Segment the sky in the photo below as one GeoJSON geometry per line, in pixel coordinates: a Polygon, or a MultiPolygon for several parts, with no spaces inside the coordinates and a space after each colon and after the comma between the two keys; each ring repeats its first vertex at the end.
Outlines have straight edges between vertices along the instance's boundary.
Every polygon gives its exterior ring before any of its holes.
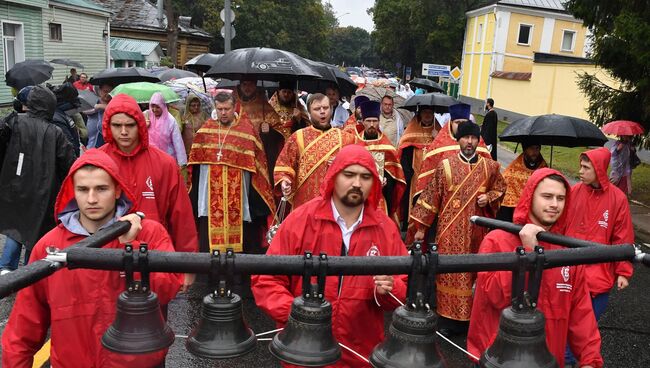
{"type": "Polygon", "coordinates": [[[373,30],[374,26],[371,16],[366,13],[366,10],[374,5],[374,0],[329,0],[334,10],[335,14],[338,18],[339,24],[341,27],[352,26],[363,28],[370,32],[373,30]]]}

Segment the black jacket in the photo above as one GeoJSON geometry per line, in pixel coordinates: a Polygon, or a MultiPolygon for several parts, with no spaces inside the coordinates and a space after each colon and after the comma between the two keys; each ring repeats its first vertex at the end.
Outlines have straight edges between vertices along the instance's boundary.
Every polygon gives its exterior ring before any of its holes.
{"type": "Polygon", "coordinates": [[[72,146],[58,127],[51,123],[56,106],[56,99],[51,91],[44,87],[36,86],[30,93],[26,105],[30,111],[24,114],[12,114],[0,122],[0,129],[9,140],[3,141],[5,153],[0,170],[0,233],[7,235],[31,249],[41,236],[55,226],[54,215],[54,203],[61,184],[76,157],[72,146]]]}

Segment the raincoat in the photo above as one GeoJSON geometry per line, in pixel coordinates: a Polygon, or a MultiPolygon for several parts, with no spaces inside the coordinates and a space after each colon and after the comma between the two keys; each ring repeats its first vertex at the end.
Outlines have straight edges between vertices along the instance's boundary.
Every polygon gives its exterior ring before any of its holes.
{"type": "MultiPolygon", "coordinates": [[[[567,339],[581,366],[590,365],[597,368],[603,366],[603,360],[600,352],[601,340],[587,288],[584,266],[565,266],[544,270],[538,300],[538,308],[545,316],[546,343],[550,352],[556,359],[560,368],[564,367],[564,357],[567,339]]],[[[467,339],[467,347],[470,353],[480,357],[494,341],[498,331],[499,321],[502,310],[511,306],[512,273],[508,271],[478,272],[471,318],[467,339]]],[[[553,169],[543,168],[534,172],[526,184],[514,213],[513,222],[519,224],[531,223],[529,216],[535,189],[542,180],[552,174],[562,175],[553,169]]],[[[514,252],[521,243],[519,236],[500,230],[492,230],[484,239],[478,253],[514,252]]],[[[567,220],[567,207],[573,199],[571,194],[567,193],[565,208],[559,220],[548,231],[564,234],[567,220]]],[[[539,242],[546,250],[565,249],[561,246],[539,242]]],[[[565,187],[570,188],[565,178],[565,187]]]]}
{"type": "Polygon", "coordinates": [[[131,97],[123,94],[119,94],[113,98],[106,108],[103,118],[103,136],[106,143],[100,149],[108,154],[117,164],[121,175],[124,179],[129,190],[135,194],[138,208],[145,213],[146,218],[160,222],[168,231],[172,239],[176,251],[189,252],[196,252],[198,248],[198,238],[190,201],[185,185],[177,164],[172,157],[158,149],[149,145],[148,134],[144,117],[135,100],[131,97]],[[131,153],[121,151],[111,133],[110,124],[111,117],[118,113],[124,113],[136,120],[138,126],[139,144],[131,153]]]}
{"type": "MultiPolygon", "coordinates": [[[[321,188],[321,195],[294,210],[282,223],[266,254],[301,255],[308,250],[316,254],[323,252],[333,256],[340,256],[343,241],[341,229],[334,218],[331,199],[336,175],[350,165],[359,164],[371,171],[374,178],[373,186],[364,206],[361,224],[352,232],[347,256],[394,256],[408,254],[396,226],[386,214],[376,209],[381,195],[381,185],[373,158],[363,146],[350,145],[343,147],[329,169],[321,188]]],[[[391,311],[399,305],[390,295],[376,295],[378,305],[374,296],[375,287],[372,276],[343,276],[339,292],[339,276],[328,276],[326,280],[325,297],[332,305],[332,327],[334,338],[367,358],[375,346],[384,339],[384,311],[391,311]]],[[[282,327],[287,323],[293,298],[302,294],[302,277],[274,276],[260,275],[252,277],[252,289],[257,305],[282,327]]],[[[341,360],[331,367],[370,367],[347,350],[343,350],[341,360]]],[[[395,276],[393,295],[404,301],[406,293],[405,278],[395,276]]]]}
{"type": "Polygon", "coordinates": [[[39,238],[56,225],[51,216],[53,211],[56,194],[70,167],[76,158],[74,149],[60,129],[51,123],[56,107],[56,98],[50,90],[41,86],[36,86],[31,91],[26,102],[29,111],[25,114],[13,115],[0,123],[2,129],[10,138],[6,145],[4,157],[0,171],[0,233],[7,235],[31,249],[39,238]]]}
{"type": "MultiPolygon", "coordinates": [[[[125,290],[125,278],[117,271],[109,271],[82,269],[70,270],[65,268],[19,292],[7,325],[2,335],[2,366],[16,368],[31,368],[34,355],[44,343],[49,329],[51,341],[50,364],[54,367],[84,367],[88,368],[111,367],[154,367],[163,361],[166,351],[137,355],[124,355],[112,353],[101,346],[100,338],[116,316],[116,302],[120,293],[125,290]]],[[[92,164],[107,171],[122,189],[122,196],[116,202],[116,213],[113,219],[104,226],[111,224],[119,217],[133,210],[134,198],[119,175],[117,165],[104,153],[97,150],[88,150],[72,167],[62,186],[56,201],[55,215],[59,222],[58,226],[46,234],[35,246],[31,254],[30,263],[43,258],[47,255],[46,248],[52,245],[63,249],[84,239],[89,235],[79,222],[77,204],[74,197],[73,174],[85,164],[92,164]]],[[[173,251],[172,243],[166,231],[157,222],[143,219],[141,230],[133,244],[137,247],[140,242],[146,242],[151,250],[162,251],[173,251]]],[[[150,284],[153,291],[157,293],[160,303],[167,304],[175,295],[180,288],[182,279],[179,275],[168,273],[151,273],[150,284]]],[[[104,248],[124,248],[117,239],[107,244],[104,248]]]]}
{"type": "Polygon", "coordinates": [[[187,164],[187,157],[184,144],[181,133],[175,118],[169,112],[164,97],[158,92],[153,94],[149,104],[150,108],[146,113],[146,118],[149,123],[148,127],[149,139],[149,143],[153,146],[158,148],[175,158],[179,166],[183,166],[187,164]],[[150,107],[156,105],[162,110],[161,116],[157,118],[150,107]]]}
{"type": "MultiPolygon", "coordinates": [[[[567,235],[573,237],[605,244],[634,244],[634,231],[627,197],[619,188],[609,182],[607,172],[611,154],[608,149],[602,147],[583,153],[589,158],[595,169],[600,188],[595,188],[580,182],[574,186],[571,193],[572,201],[568,209],[570,213],[570,225],[567,230],[567,235]]],[[[633,267],[631,262],[624,261],[620,262],[586,265],[587,284],[592,297],[600,294],[609,292],[616,281],[617,276],[623,276],[629,279],[633,273],[633,267]]]]}

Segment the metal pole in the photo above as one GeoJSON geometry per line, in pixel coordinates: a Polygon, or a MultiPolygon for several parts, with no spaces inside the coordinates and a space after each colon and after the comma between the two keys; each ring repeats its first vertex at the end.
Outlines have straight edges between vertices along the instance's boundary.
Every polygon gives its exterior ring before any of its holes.
{"type": "MultiPolygon", "coordinates": [[[[351,275],[408,274],[412,267],[412,260],[410,256],[361,257],[349,256],[345,257],[333,256],[327,258],[327,275],[351,275]]],[[[571,265],[635,260],[636,248],[630,245],[582,248],[546,251],[544,268],[550,268],[571,265]]],[[[518,266],[519,258],[514,252],[502,253],[450,255],[438,255],[437,273],[449,273],[512,270],[518,266]]],[[[246,274],[287,275],[302,275],[304,271],[304,256],[280,256],[237,254],[228,272],[246,274]]],[[[191,253],[148,251],[148,272],[210,273],[212,255],[206,253],[191,253]]],[[[65,256],[69,268],[82,268],[112,270],[124,270],[123,251],[119,249],[70,249],[65,256]]],[[[538,254],[531,252],[526,255],[528,264],[531,269],[535,264],[538,254]]],[[[227,268],[223,254],[219,260],[222,270],[227,268]]],[[[422,264],[428,266],[429,255],[423,255],[422,264]]],[[[313,261],[316,268],[321,264],[316,254],[313,261]]],[[[139,271],[136,258],[134,270],[139,271]]]]}
{"type": "Polygon", "coordinates": [[[224,31],[225,29],[224,36],[224,52],[228,52],[231,51],[231,42],[232,36],[231,32],[232,28],[231,9],[231,0],[225,0],[225,4],[224,8],[225,10],[224,31]]]}

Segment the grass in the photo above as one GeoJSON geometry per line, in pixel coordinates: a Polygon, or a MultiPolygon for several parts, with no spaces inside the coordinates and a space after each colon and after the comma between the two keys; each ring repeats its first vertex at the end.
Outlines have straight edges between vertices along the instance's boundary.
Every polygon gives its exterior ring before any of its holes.
{"type": "MultiPolygon", "coordinates": [[[[569,148],[567,147],[553,147],[553,158],[552,167],[562,172],[568,177],[578,179],[579,159],[580,154],[587,149],[583,147],[569,148]]],[[[632,194],[630,198],[650,206],[650,165],[643,163],[633,170],[632,179],[632,194]]],[[[542,154],[548,163],[550,163],[550,154],[551,148],[545,145],[542,149],[542,154]]],[[[509,124],[499,120],[497,135],[500,135],[509,124]]],[[[512,142],[500,142],[501,145],[514,152],[516,144],[512,142]]],[[[482,124],[483,116],[476,116],[477,123],[482,124]]],[[[521,144],[516,150],[521,153],[521,144]]]]}

